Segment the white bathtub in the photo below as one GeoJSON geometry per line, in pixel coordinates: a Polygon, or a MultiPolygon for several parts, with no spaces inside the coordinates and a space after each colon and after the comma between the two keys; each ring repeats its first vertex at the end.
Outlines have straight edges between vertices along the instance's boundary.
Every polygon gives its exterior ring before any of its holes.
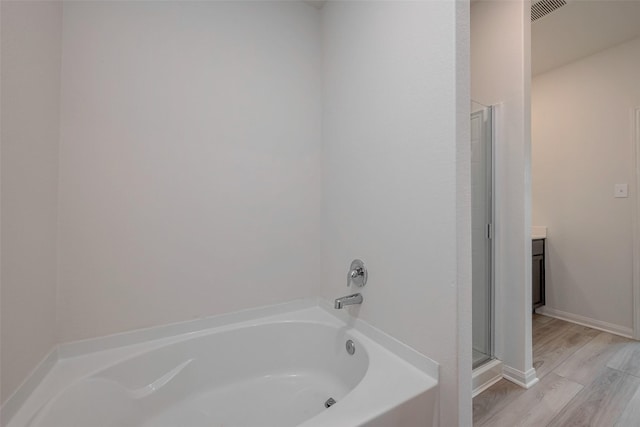
{"type": "Polygon", "coordinates": [[[202,321],[84,342],[61,348],[61,357],[11,421],[8,427],[201,427],[355,427],[431,426],[436,424],[437,367],[435,363],[360,321],[335,317],[332,310],[307,301],[216,318],[216,325],[203,330],[192,330],[208,321],[202,321]],[[192,331],[149,341],[150,336],[175,333],[176,327],[192,331]],[[351,356],[346,349],[347,339],[355,343],[355,353],[351,356]],[[326,409],[325,402],[331,397],[337,402],[326,409]],[[260,316],[275,310],[281,313],[260,316]],[[117,348],[104,348],[120,344],[117,348]]]}

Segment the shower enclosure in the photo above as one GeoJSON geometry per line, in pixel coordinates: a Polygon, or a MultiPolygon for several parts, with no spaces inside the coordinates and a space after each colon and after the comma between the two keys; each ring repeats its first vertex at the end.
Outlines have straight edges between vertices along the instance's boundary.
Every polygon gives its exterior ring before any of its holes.
{"type": "Polygon", "coordinates": [[[493,186],[493,108],[472,101],[471,106],[471,182],[472,230],[472,301],[473,320],[472,329],[473,351],[473,369],[493,359],[493,186]]]}

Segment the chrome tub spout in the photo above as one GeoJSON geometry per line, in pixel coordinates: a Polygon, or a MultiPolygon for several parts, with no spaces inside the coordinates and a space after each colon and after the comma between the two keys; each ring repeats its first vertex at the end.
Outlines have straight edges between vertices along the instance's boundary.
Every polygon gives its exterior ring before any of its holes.
{"type": "Polygon", "coordinates": [[[358,304],[362,304],[364,297],[359,293],[354,294],[335,299],[334,308],[337,309],[341,309],[345,306],[358,304]]]}

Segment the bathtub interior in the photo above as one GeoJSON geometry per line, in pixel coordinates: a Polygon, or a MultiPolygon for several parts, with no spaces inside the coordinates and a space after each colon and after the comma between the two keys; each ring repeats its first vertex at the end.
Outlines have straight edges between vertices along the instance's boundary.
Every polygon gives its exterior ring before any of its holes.
{"type": "Polygon", "coordinates": [[[94,425],[98,419],[101,426],[152,426],[157,427],[183,425],[194,426],[295,426],[327,409],[324,404],[330,397],[339,402],[361,382],[369,367],[369,357],[365,348],[345,330],[317,323],[278,322],[201,336],[137,355],[72,383],[44,406],[29,423],[29,427],[94,425]],[[355,340],[357,351],[350,356],[344,347],[347,339],[355,340]]]}

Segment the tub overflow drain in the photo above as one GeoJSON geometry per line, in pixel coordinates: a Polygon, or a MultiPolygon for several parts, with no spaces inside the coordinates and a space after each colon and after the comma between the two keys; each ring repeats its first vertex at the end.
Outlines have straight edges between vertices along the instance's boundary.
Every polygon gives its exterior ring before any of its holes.
{"type": "Polygon", "coordinates": [[[345,346],[347,351],[349,355],[353,355],[355,352],[355,343],[351,340],[347,340],[345,346]]]}
{"type": "Polygon", "coordinates": [[[335,404],[336,402],[333,398],[329,398],[324,404],[325,408],[328,408],[335,404]]]}

